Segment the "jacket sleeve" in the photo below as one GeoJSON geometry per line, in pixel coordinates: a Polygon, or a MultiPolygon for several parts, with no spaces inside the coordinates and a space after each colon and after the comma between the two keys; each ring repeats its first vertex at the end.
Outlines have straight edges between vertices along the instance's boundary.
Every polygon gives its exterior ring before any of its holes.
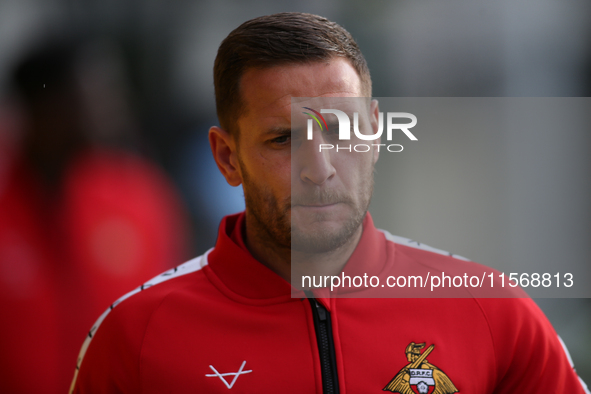
{"type": "Polygon", "coordinates": [[[509,298],[505,299],[482,299],[478,300],[488,321],[495,351],[497,379],[496,393],[526,393],[555,392],[589,394],[585,384],[577,375],[564,345],[543,313],[535,303],[529,298],[509,298]]]}
{"type": "Polygon", "coordinates": [[[70,389],[70,393],[78,394],[141,393],[140,370],[140,356],[143,338],[148,324],[150,314],[150,308],[142,307],[129,300],[106,311],[92,327],[83,345],[79,356],[73,381],[70,389]]]}

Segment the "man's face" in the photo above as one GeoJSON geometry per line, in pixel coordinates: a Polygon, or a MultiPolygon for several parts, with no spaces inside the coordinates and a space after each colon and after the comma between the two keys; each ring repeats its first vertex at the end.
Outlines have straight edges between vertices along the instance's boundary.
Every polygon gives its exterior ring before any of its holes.
{"type": "MultiPolygon", "coordinates": [[[[348,61],[339,57],[327,62],[320,62],[303,65],[291,65],[262,69],[251,69],[244,74],[241,84],[241,92],[247,111],[238,121],[239,133],[236,144],[238,164],[246,201],[247,219],[272,242],[296,250],[318,253],[333,250],[344,244],[359,228],[369,205],[373,187],[373,169],[378,153],[318,152],[319,143],[327,142],[323,133],[314,133],[314,139],[310,141],[303,139],[303,132],[292,136],[292,97],[312,97],[334,101],[341,97],[362,97],[359,77],[348,61]]],[[[373,126],[377,115],[377,103],[372,103],[372,111],[366,121],[373,126]]],[[[300,106],[307,106],[305,101],[300,106]]]]}

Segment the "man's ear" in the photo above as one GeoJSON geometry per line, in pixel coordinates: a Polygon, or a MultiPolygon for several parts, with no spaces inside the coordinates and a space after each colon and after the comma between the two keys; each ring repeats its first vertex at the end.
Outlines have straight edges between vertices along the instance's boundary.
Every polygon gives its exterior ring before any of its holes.
{"type": "Polygon", "coordinates": [[[210,145],[214,158],[219,169],[231,186],[239,186],[242,182],[242,178],[238,160],[237,145],[234,137],[224,130],[216,126],[212,126],[209,131],[209,139],[210,145]]]}
{"type": "MultiPolygon", "coordinates": [[[[379,105],[378,100],[372,99],[370,106],[370,121],[373,134],[377,133],[378,128],[379,124],[379,105]]],[[[379,150],[375,148],[373,152],[374,154],[373,158],[374,166],[377,161],[379,157],[379,150]]],[[[373,143],[378,144],[382,143],[381,142],[381,136],[373,143]]]]}

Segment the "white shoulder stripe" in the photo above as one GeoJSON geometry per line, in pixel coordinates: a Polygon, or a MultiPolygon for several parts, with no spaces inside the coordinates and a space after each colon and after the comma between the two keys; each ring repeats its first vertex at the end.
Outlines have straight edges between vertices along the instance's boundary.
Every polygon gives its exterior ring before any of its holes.
{"type": "MultiPolygon", "coordinates": [[[[564,352],[567,357],[568,360],[570,365],[576,373],[576,370],[574,366],[574,363],[566,346],[566,345],[560,336],[558,336],[558,338],[562,346],[564,352]]],[[[586,394],[591,394],[585,382],[579,377],[578,378],[583,389],[586,394]]]]}
{"type": "Polygon", "coordinates": [[[393,235],[387,231],[380,229],[379,231],[383,232],[387,240],[397,244],[399,244],[415,248],[424,250],[443,255],[466,261],[471,261],[466,258],[459,255],[453,254],[449,252],[426,245],[409,239],[393,235]]]}
{"type": "Polygon", "coordinates": [[[73,392],[78,373],[84,357],[91,341],[99,327],[106,317],[115,307],[128,298],[148,288],[171,279],[201,270],[208,263],[207,258],[208,254],[214,249],[210,249],[204,254],[165,272],[153,278],[137,288],[124,295],[117,300],[104,312],[100,316],[90,330],[83,344],[78,357],[75,373],[70,389],[69,393],[73,392]]]}
{"type": "Polygon", "coordinates": [[[591,394],[591,392],[586,384],[582,379],[583,378],[579,377],[578,378],[582,387],[586,394],[591,394]]]}

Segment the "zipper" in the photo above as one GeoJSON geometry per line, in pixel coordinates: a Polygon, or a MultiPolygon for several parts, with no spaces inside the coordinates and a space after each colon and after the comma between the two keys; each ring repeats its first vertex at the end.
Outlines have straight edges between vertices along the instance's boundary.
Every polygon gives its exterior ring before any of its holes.
{"type": "Polygon", "coordinates": [[[323,391],[324,394],[338,394],[339,390],[338,377],[336,365],[336,359],[333,335],[332,334],[332,327],[330,314],[323,305],[318,302],[315,298],[308,298],[311,305],[312,312],[320,359],[323,391]]]}

